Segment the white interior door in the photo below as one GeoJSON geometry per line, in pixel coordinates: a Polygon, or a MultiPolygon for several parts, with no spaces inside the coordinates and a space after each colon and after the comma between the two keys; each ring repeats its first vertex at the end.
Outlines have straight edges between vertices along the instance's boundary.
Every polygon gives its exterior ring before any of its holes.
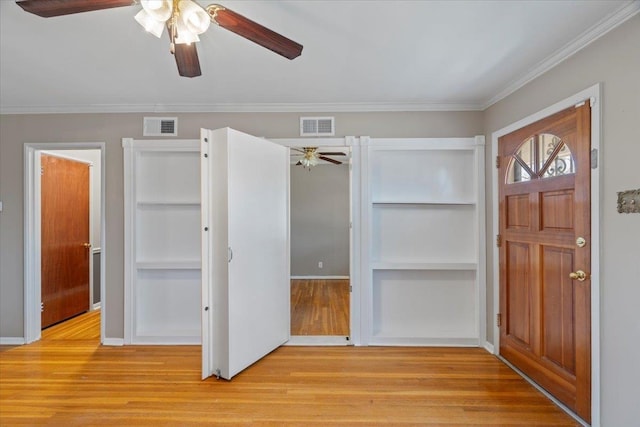
{"type": "Polygon", "coordinates": [[[203,290],[203,373],[203,378],[215,374],[228,380],[281,345],[289,338],[289,178],[288,149],[265,140],[224,127],[214,131],[203,129],[201,133],[202,168],[203,290]]]}

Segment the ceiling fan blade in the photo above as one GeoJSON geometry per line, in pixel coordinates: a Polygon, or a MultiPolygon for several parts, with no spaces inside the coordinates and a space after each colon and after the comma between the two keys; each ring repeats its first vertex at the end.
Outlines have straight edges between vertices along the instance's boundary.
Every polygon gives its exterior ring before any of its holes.
{"type": "Polygon", "coordinates": [[[105,9],[126,6],[130,6],[136,3],[134,0],[22,0],[15,3],[26,11],[42,17],[51,17],[105,9]]]}
{"type": "Polygon", "coordinates": [[[320,155],[318,158],[331,163],[336,164],[341,164],[343,163],[337,160],[333,159],[327,157],[320,155]]]}
{"type": "Polygon", "coordinates": [[[342,152],[320,152],[317,154],[324,155],[341,156],[345,156],[346,154],[342,152]]]}
{"type": "Polygon", "coordinates": [[[303,46],[233,11],[218,5],[211,5],[206,8],[213,22],[226,29],[258,44],[288,59],[293,59],[301,55],[303,46]]]}
{"type": "Polygon", "coordinates": [[[202,75],[195,42],[190,44],[175,44],[175,48],[174,55],[180,76],[187,77],[196,77],[202,75]]]}

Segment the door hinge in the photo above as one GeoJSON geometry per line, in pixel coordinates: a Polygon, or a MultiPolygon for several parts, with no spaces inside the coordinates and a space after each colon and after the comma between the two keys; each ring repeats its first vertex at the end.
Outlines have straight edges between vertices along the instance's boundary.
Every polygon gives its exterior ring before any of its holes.
{"type": "Polygon", "coordinates": [[[497,327],[501,327],[502,323],[501,313],[497,313],[499,314],[496,314],[496,323],[497,327]]]}
{"type": "Polygon", "coordinates": [[[44,169],[42,166],[40,171],[41,173],[41,175],[44,175],[44,169]]]}
{"type": "Polygon", "coordinates": [[[40,306],[41,312],[44,312],[44,304],[42,301],[40,306]]]}
{"type": "Polygon", "coordinates": [[[598,166],[598,151],[595,147],[594,149],[592,149],[590,154],[591,154],[590,160],[591,166],[592,169],[596,169],[598,166]]]}
{"type": "Polygon", "coordinates": [[[350,284],[349,289],[350,290],[348,291],[353,292],[353,288],[350,284]]]}
{"type": "Polygon", "coordinates": [[[498,170],[500,167],[500,156],[496,156],[496,158],[495,165],[498,170]]]}
{"type": "Polygon", "coordinates": [[[496,237],[496,245],[497,247],[501,247],[502,243],[502,238],[501,234],[497,234],[496,237]]]}

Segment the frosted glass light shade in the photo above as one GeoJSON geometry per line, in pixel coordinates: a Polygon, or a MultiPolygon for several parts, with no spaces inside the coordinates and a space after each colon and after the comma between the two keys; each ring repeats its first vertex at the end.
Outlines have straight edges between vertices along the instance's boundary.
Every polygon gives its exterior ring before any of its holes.
{"type": "Polygon", "coordinates": [[[140,2],[144,10],[154,19],[158,21],[165,22],[171,17],[173,10],[173,4],[172,0],[141,0],[140,2]]]}
{"type": "Polygon", "coordinates": [[[156,20],[147,13],[145,9],[141,9],[134,17],[137,22],[148,32],[159,38],[160,38],[163,32],[165,27],[164,22],[158,21],[156,20]]]}
{"type": "Polygon", "coordinates": [[[190,32],[196,35],[201,34],[207,30],[211,22],[209,14],[200,6],[196,3],[190,0],[181,0],[178,4],[181,19],[190,32]]]}
{"type": "Polygon", "coordinates": [[[198,35],[190,31],[181,19],[178,19],[176,23],[176,28],[177,36],[175,39],[175,44],[190,44],[197,41],[198,43],[199,39],[198,35]]]}

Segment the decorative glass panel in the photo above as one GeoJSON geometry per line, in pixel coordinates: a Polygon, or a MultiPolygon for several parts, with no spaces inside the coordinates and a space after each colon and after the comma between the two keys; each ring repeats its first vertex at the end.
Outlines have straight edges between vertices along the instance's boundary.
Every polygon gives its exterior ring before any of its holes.
{"type": "Polygon", "coordinates": [[[542,179],[575,173],[575,164],[570,150],[566,144],[558,137],[554,135],[545,133],[531,137],[524,141],[513,156],[510,161],[506,179],[508,184],[527,181],[534,179],[542,179]]]}
{"type": "Polygon", "coordinates": [[[507,183],[513,183],[527,181],[531,180],[531,176],[521,165],[516,159],[512,159],[507,176],[507,183]]]}
{"type": "Polygon", "coordinates": [[[528,166],[531,171],[535,171],[535,141],[534,137],[531,137],[522,144],[517,151],[516,155],[522,162],[528,166]]]}
{"type": "Polygon", "coordinates": [[[575,173],[575,165],[570,150],[559,137],[551,134],[540,134],[538,146],[540,160],[539,164],[540,178],[546,178],[575,173]]]}

